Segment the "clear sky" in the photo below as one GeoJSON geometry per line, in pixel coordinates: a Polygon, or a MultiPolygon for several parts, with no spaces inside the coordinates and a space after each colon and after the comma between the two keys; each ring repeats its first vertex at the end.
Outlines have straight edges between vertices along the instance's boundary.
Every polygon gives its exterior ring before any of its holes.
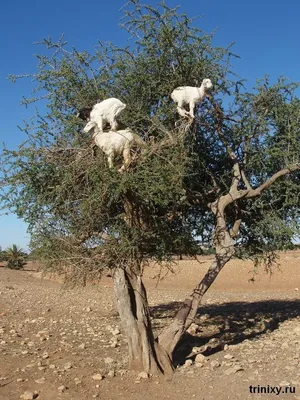
{"type": "MultiPolygon", "coordinates": [[[[92,0],[88,2],[65,0],[39,1],[35,0],[13,0],[2,2],[0,17],[0,48],[1,52],[0,71],[0,143],[4,142],[8,148],[15,148],[24,138],[23,134],[18,130],[17,125],[22,125],[22,120],[34,115],[34,109],[26,109],[20,106],[21,97],[29,94],[32,87],[30,80],[22,80],[12,85],[7,79],[8,74],[24,74],[36,71],[36,61],[34,54],[39,53],[39,47],[32,44],[50,35],[55,40],[63,33],[70,46],[74,46],[80,50],[92,50],[98,39],[102,41],[111,41],[119,45],[126,44],[126,33],[118,27],[121,16],[120,8],[125,4],[126,0],[96,1],[92,0]]],[[[181,0],[181,10],[186,12],[189,16],[204,15],[196,23],[203,31],[210,32],[216,28],[215,44],[224,46],[235,41],[234,52],[240,55],[241,59],[234,61],[234,71],[247,80],[249,88],[255,83],[256,78],[262,78],[267,72],[273,81],[282,74],[294,81],[299,81],[300,65],[300,26],[299,22],[300,10],[300,0],[280,0],[181,0]]],[[[29,242],[25,224],[12,215],[0,216],[0,246],[4,248],[14,243],[26,249],[29,242]]],[[[180,4],[180,0],[166,0],[167,5],[174,6],[180,4]]],[[[141,3],[155,5],[156,1],[145,0],[141,3]]]]}

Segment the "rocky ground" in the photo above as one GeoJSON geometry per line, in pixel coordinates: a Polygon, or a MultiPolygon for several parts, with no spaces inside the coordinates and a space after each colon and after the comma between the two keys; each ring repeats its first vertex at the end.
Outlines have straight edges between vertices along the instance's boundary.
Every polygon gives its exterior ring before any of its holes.
{"type": "MultiPolygon", "coordinates": [[[[80,289],[64,290],[59,282],[53,279],[44,278],[31,266],[25,271],[11,271],[0,267],[0,400],[32,399],[47,400],[85,400],[96,398],[105,400],[128,399],[126,400],[181,399],[215,400],[220,399],[300,399],[300,252],[289,252],[281,256],[281,267],[271,278],[260,272],[252,282],[251,263],[233,260],[221,274],[211,291],[206,296],[198,318],[187,334],[181,351],[175,355],[178,365],[172,378],[147,377],[127,371],[127,353],[126,343],[114,305],[111,279],[106,278],[99,284],[80,289]],[[265,390],[269,393],[259,393],[265,390]]],[[[157,285],[157,268],[147,271],[145,281],[148,289],[154,328],[157,332],[171,320],[179,304],[203,275],[209,264],[209,258],[202,257],[199,261],[180,261],[175,268],[175,274],[169,275],[157,285]]]]}

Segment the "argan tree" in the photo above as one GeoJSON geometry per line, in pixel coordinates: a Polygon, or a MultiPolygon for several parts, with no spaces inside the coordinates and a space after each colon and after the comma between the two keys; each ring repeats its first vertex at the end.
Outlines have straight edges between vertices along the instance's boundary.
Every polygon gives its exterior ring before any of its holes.
{"type": "Polygon", "coordinates": [[[139,0],[131,0],[124,9],[123,27],[129,34],[129,47],[122,48],[99,42],[93,54],[69,48],[62,38],[56,43],[46,38],[41,43],[44,47],[43,55],[38,56],[38,71],[30,77],[36,85],[33,98],[24,99],[24,105],[37,104],[37,117],[23,127],[28,139],[15,152],[5,149],[2,158],[3,181],[9,185],[2,197],[3,204],[27,222],[32,236],[31,246],[47,266],[63,274],[68,282],[75,284],[97,279],[104,271],[111,270],[119,314],[128,343],[130,367],[152,373],[167,373],[172,371],[175,350],[179,348],[184,334],[195,318],[202,298],[221,270],[232,257],[251,258],[257,263],[263,261],[268,269],[275,260],[275,251],[290,247],[299,221],[299,134],[300,100],[295,96],[296,85],[281,78],[274,84],[270,84],[267,77],[260,81],[250,94],[231,70],[232,48],[213,47],[213,37],[196,28],[193,20],[162,3],[156,8],[139,4],[139,0]],[[215,257],[207,273],[178,311],[172,323],[154,336],[146,293],[142,278],[144,268],[153,262],[169,267],[174,255],[200,253],[199,241],[215,247],[215,257]],[[93,144],[91,136],[82,133],[82,125],[75,112],[107,97],[117,97],[127,105],[120,121],[142,137],[147,145],[143,153],[137,150],[133,162],[124,174],[118,173],[118,168],[109,169],[105,157],[93,144]],[[198,108],[194,120],[180,119],[170,98],[171,90],[180,85],[200,86],[202,78],[210,78],[214,86],[210,94],[198,108]]]}

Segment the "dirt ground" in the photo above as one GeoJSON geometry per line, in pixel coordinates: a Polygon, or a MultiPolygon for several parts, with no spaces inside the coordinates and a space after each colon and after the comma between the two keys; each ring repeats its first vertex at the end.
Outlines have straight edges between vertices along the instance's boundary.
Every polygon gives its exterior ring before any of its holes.
{"type": "MultiPolygon", "coordinates": [[[[194,326],[186,336],[183,347],[177,355],[178,366],[172,378],[154,377],[139,379],[136,374],[127,370],[127,348],[118,317],[115,311],[111,278],[106,277],[99,284],[78,289],[63,291],[61,283],[54,279],[42,278],[33,265],[28,265],[25,271],[12,271],[0,267],[0,400],[17,400],[28,390],[37,400],[87,400],[91,399],[112,400],[121,399],[132,400],[173,399],[221,400],[228,399],[300,399],[300,251],[281,254],[281,267],[270,277],[260,269],[252,282],[253,270],[251,262],[233,260],[227,265],[205,297],[194,326]]],[[[179,261],[174,268],[174,274],[169,274],[158,284],[156,277],[160,271],[154,267],[146,271],[145,281],[153,318],[153,325],[156,332],[170,322],[179,304],[190,292],[206,271],[210,262],[210,257],[200,257],[199,262],[188,260],[179,261]]]]}

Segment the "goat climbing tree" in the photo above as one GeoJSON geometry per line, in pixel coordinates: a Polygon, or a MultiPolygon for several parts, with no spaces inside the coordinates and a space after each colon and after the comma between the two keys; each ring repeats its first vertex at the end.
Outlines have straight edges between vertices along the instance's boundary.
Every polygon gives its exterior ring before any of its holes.
{"type": "MultiPolygon", "coordinates": [[[[293,238],[299,233],[299,174],[300,135],[299,131],[300,101],[295,94],[298,85],[281,78],[271,85],[266,75],[251,92],[231,72],[232,48],[213,47],[213,35],[202,32],[193,20],[162,3],[156,8],[131,0],[124,9],[123,27],[128,33],[131,41],[128,49],[98,43],[93,55],[85,51],[70,50],[62,37],[57,43],[45,38],[41,43],[49,51],[38,57],[38,71],[33,74],[36,97],[24,100],[26,105],[47,101],[47,108],[39,111],[35,123],[31,121],[22,128],[29,138],[17,151],[4,150],[1,163],[2,180],[7,186],[1,196],[2,203],[30,224],[31,246],[49,268],[63,273],[67,282],[78,284],[97,278],[109,268],[112,272],[119,314],[128,342],[130,367],[152,373],[171,373],[176,361],[176,351],[180,348],[184,334],[197,315],[200,302],[220,271],[232,257],[251,258],[257,264],[262,261],[268,270],[276,259],[275,251],[291,247],[293,238]],[[143,270],[151,261],[169,267],[175,254],[196,255],[200,250],[199,242],[215,247],[215,258],[206,274],[183,303],[171,323],[159,332],[153,332],[146,292],[143,282],[143,270]],[[82,133],[82,125],[76,116],[76,111],[109,97],[117,97],[128,106],[119,119],[147,142],[147,149],[141,154],[137,153],[128,171],[122,175],[107,166],[107,161],[99,149],[95,149],[89,136],[82,133]],[[199,86],[204,78],[211,79],[214,88],[197,109],[193,120],[180,118],[170,98],[171,92],[178,86],[199,86]]],[[[13,81],[23,76],[13,76],[13,81]]]]}

